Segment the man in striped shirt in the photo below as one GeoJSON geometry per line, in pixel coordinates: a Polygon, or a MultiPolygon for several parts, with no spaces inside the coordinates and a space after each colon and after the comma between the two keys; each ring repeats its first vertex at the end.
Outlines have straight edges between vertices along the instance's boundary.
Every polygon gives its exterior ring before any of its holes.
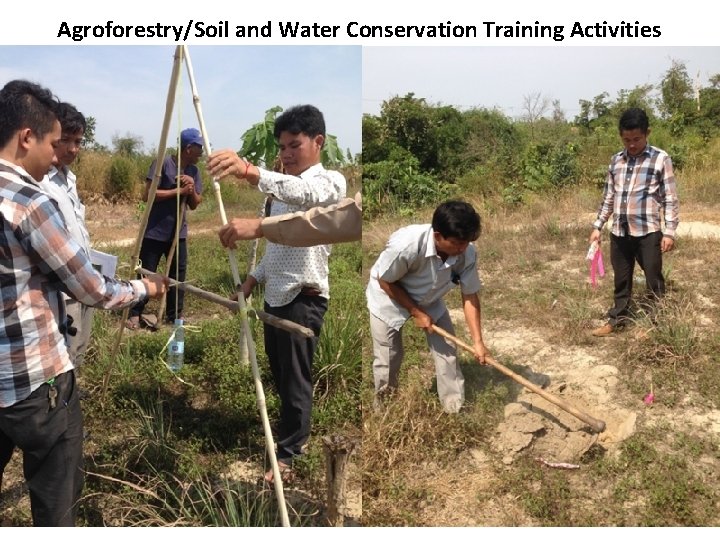
{"type": "Polygon", "coordinates": [[[0,91],[0,290],[2,316],[0,320],[0,477],[16,446],[23,451],[23,469],[29,491],[34,526],[74,526],[82,484],[82,418],[73,367],[66,344],[68,329],[62,292],[85,304],[108,309],[118,309],[149,296],[158,296],[166,290],[163,277],[121,283],[96,272],[81,246],[71,236],[56,203],[40,190],[38,184],[48,172],[61,137],[61,127],[57,118],[58,102],[49,90],[27,81],[10,81],[0,91]]]}
{"type": "Polygon", "coordinates": [[[662,272],[662,254],[674,249],[676,231],[679,221],[679,207],[675,180],[671,159],[667,153],[648,144],[648,137],[650,133],[648,115],[640,108],[631,108],[624,112],[619,121],[619,132],[625,149],[612,157],[604,189],[602,202],[589,241],[600,243],[603,225],[613,216],[610,250],[611,260],[614,273],[614,306],[609,310],[607,323],[593,331],[592,335],[598,337],[607,336],[624,327],[630,317],[634,266],[636,259],[644,272],[648,299],[652,302],[663,297],[665,292],[665,284],[662,272]]]}

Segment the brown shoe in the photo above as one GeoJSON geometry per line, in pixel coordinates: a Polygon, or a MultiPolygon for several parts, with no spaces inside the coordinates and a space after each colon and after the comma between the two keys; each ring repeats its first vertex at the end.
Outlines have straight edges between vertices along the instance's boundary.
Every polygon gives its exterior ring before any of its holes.
{"type": "Polygon", "coordinates": [[[592,336],[599,337],[605,337],[610,335],[616,330],[613,326],[607,323],[606,324],[596,329],[591,332],[592,336]]]}

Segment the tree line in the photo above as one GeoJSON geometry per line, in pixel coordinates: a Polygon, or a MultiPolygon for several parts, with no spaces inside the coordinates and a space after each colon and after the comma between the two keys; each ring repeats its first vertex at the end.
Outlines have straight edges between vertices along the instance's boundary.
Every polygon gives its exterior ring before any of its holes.
{"type": "Polygon", "coordinates": [[[617,122],[621,112],[630,107],[642,107],[651,118],[651,143],[668,151],[679,170],[695,161],[720,134],[720,73],[709,78],[709,86],[700,88],[693,82],[683,62],[673,61],[658,85],[647,84],[620,91],[614,99],[606,92],[579,102],[580,111],[572,120],[567,119],[559,103],[536,92],[525,96],[520,117],[514,120],[497,109],[477,108],[462,111],[452,106],[430,103],[412,93],[384,101],[379,115],[363,115],[363,207],[369,217],[383,212],[407,213],[459,193],[468,193],[483,197],[501,197],[505,203],[521,204],[530,193],[556,190],[588,182],[603,183],[609,156],[619,149],[617,122]]]}

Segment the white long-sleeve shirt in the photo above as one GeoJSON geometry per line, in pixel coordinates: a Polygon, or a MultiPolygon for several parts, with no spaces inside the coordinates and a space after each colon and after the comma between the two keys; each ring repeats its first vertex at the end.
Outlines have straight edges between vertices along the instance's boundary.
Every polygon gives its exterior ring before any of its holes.
{"type": "MultiPolygon", "coordinates": [[[[329,299],[328,258],[332,248],[328,245],[321,245],[309,247],[292,247],[268,242],[264,256],[256,268],[251,274],[259,283],[265,283],[265,301],[272,307],[287,305],[300,293],[303,287],[311,287],[319,290],[321,296],[329,299]]],[[[297,176],[288,175],[259,169],[260,177],[257,188],[262,192],[274,195],[271,211],[272,216],[307,210],[319,206],[326,206],[339,202],[346,194],[346,180],[340,172],[327,170],[320,164],[316,164],[297,176]]]]}

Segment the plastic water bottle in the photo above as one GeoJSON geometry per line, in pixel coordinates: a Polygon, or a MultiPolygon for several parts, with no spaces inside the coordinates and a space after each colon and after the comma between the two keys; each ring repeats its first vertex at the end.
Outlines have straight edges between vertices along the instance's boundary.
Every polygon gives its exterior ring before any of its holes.
{"type": "Polygon", "coordinates": [[[184,361],[184,334],[183,319],[176,319],[174,323],[173,332],[174,332],[173,337],[168,347],[168,357],[167,364],[171,371],[175,373],[179,372],[183,365],[184,361]]]}
{"type": "Polygon", "coordinates": [[[587,261],[591,261],[593,260],[598,248],[598,243],[597,241],[593,241],[590,245],[587,253],[586,258],[587,261]]]}

